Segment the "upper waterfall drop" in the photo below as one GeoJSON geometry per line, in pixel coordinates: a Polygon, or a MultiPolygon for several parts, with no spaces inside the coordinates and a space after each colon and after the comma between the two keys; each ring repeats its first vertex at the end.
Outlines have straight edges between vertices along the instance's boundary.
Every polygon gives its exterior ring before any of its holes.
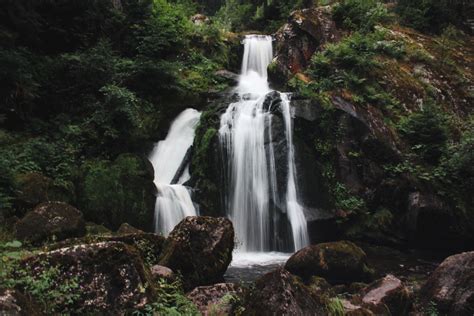
{"type": "Polygon", "coordinates": [[[226,208],[235,228],[237,237],[241,244],[240,250],[246,252],[293,251],[302,248],[309,242],[306,220],[301,206],[298,201],[292,133],[292,120],[288,95],[281,93],[277,93],[280,101],[277,105],[267,104],[266,99],[271,93],[267,78],[267,68],[272,60],[272,40],[271,36],[249,35],[243,40],[244,52],[242,64],[242,73],[236,90],[240,97],[240,101],[230,104],[221,118],[219,136],[223,154],[227,186],[226,199],[226,208]],[[283,119],[285,150],[284,162],[279,161],[280,166],[285,163],[286,173],[286,182],[278,181],[276,154],[282,148],[276,148],[272,138],[273,120],[278,109],[283,119]],[[289,224],[286,230],[285,222],[289,224]]]}
{"type": "Polygon", "coordinates": [[[154,181],[158,192],[155,207],[155,231],[166,235],[183,219],[187,216],[195,216],[197,213],[187,188],[183,185],[189,178],[189,173],[187,165],[182,168],[187,152],[194,142],[195,130],[200,119],[201,113],[193,109],[186,109],[174,120],[167,135],[165,140],[158,142],[155,146],[149,158],[155,170],[155,177],[154,181]],[[178,179],[177,184],[173,183],[174,179],[178,179]]]}

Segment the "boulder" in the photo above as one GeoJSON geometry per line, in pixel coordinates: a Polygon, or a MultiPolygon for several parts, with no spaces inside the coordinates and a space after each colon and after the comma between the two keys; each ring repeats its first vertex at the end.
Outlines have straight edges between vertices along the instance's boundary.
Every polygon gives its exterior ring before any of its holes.
{"type": "Polygon", "coordinates": [[[371,278],[371,270],[368,266],[365,252],[360,248],[351,242],[347,241],[338,241],[308,246],[300,250],[290,257],[286,263],[285,268],[292,273],[305,279],[309,279],[313,276],[320,276],[332,283],[346,283],[356,281],[365,281],[371,278]]]}
{"type": "Polygon", "coordinates": [[[232,283],[221,283],[213,285],[197,287],[189,293],[187,294],[187,298],[191,300],[195,304],[202,315],[232,315],[240,300],[244,293],[243,288],[236,284],[232,283]]]}
{"type": "Polygon", "coordinates": [[[34,303],[27,297],[18,291],[13,289],[0,289],[0,315],[11,316],[37,316],[44,315],[36,304],[34,303]]]}
{"type": "Polygon", "coordinates": [[[232,253],[234,246],[234,230],[231,221],[225,218],[202,217],[187,217],[178,224],[169,235],[166,241],[162,256],[160,258],[159,264],[167,267],[182,274],[184,287],[188,290],[200,285],[209,285],[221,281],[226,270],[232,259],[232,253]]]}
{"type": "Polygon", "coordinates": [[[131,234],[119,236],[103,237],[98,240],[101,241],[110,241],[121,242],[126,244],[132,246],[137,249],[144,262],[149,265],[153,265],[158,263],[159,258],[163,251],[164,244],[166,239],[162,236],[157,234],[149,233],[138,233],[134,234],[131,234]]]}
{"type": "Polygon", "coordinates": [[[78,238],[68,239],[48,246],[50,250],[56,250],[62,248],[83,244],[105,242],[121,242],[133,247],[138,251],[143,261],[149,265],[156,265],[162,252],[164,244],[166,239],[164,237],[157,234],[147,233],[136,233],[138,234],[117,235],[119,236],[99,235],[87,236],[83,238],[78,238]]]}
{"type": "Polygon", "coordinates": [[[55,238],[60,241],[67,238],[83,236],[86,232],[85,227],[85,222],[82,214],[79,210],[68,204],[61,202],[47,202],[39,205],[34,209],[26,214],[21,220],[17,222],[15,226],[16,232],[16,237],[21,240],[25,240],[34,243],[38,243],[50,238],[55,238]]]}
{"type": "Polygon", "coordinates": [[[175,276],[174,272],[170,269],[166,267],[159,265],[155,265],[150,268],[150,270],[151,274],[154,280],[165,279],[163,280],[169,281],[171,282],[175,280],[175,276]]]}
{"type": "Polygon", "coordinates": [[[117,234],[121,235],[132,234],[137,234],[144,233],[142,230],[138,229],[127,223],[123,223],[119,228],[117,231],[117,234]]]}
{"type": "MultiPolygon", "coordinates": [[[[152,280],[144,265],[139,253],[132,247],[120,242],[100,242],[100,243],[76,245],[38,254],[21,261],[15,275],[18,278],[26,278],[34,282],[39,282],[47,276],[48,282],[43,281],[44,291],[59,291],[60,295],[54,296],[46,296],[45,308],[51,313],[66,314],[79,311],[83,314],[112,314],[117,315],[143,308],[147,304],[151,303],[155,298],[155,290],[150,287],[152,280]]],[[[25,283],[19,283],[20,290],[28,290],[20,287],[25,283]]]]}
{"type": "Polygon", "coordinates": [[[401,280],[392,275],[388,275],[374,282],[362,290],[363,296],[361,300],[364,305],[369,309],[375,312],[388,308],[392,316],[393,315],[408,315],[412,305],[410,292],[408,290],[403,284],[401,280]]]}
{"type": "Polygon", "coordinates": [[[431,275],[426,283],[422,288],[420,294],[423,304],[427,305],[434,302],[440,314],[455,315],[474,315],[474,251],[471,251],[451,256],[444,260],[431,275]]]}
{"type": "Polygon", "coordinates": [[[49,201],[58,201],[69,202],[73,200],[74,195],[72,190],[68,190],[63,187],[56,186],[52,179],[38,172],[31,172],[22,174],[17,177],[18,191],[18,196],[17,198],[18,206],[23,209],[28,209],[36,206],[41,203],[49,201]]]}
{"type": "Polygon", "coordinates": [[[315,294],[310,288],[303,284],[299,278],[293,275],[283,268],[278,269],[266,274],[256,280],[255,286],[247,295],[245,301],[245,313],[249,315],[327,315],[326,306],[326,302],[322,297],[315,294]]]}

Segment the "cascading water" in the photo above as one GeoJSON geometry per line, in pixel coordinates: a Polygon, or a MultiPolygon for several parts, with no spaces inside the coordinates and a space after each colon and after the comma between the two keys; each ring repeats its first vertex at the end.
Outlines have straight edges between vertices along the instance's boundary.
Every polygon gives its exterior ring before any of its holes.
{"type": "Polygon", "coordinates": [[[287,243],[292,248],[283,250],[298,250],[308,243],[307,225],[302,208],[298,202],[292,132],[292,122],[289,97],[285,94],[280,93],[281,102],[279,102],[280,110],[283,117],[286,140],[286,164],[288,169],[286,173],[286,183],[278,183],[275,156],[276,149],[273,144],[272,135],[273,108],[269,107],[264,100],[270,91],[267,79],[267,68],[272,59],[272,40],[271,36],[252,35],[245,37],[242,71],[237,89],[240,99],[237,103],[231,103],[221,118],[219,136],[224,158],[227,162],[226,170],[228,191],[226,195],[228,213],[233,222],[237,237],[241,244],[239,252],[264,252],[282,250],[274,241],[279,227],[275,217],[277,203],[281,212],[285,214],[291,227],[287,243]],[[283,197],[278,193],[281,186],[285,186],[283,197]]]}
{"type": "Polygon", "coordinates": [[[180,114],[173,122],[165,140],[158,142],[155,146],[149,158],[155,170],[155,184],[157,188],[157,197],[155,207],[155,232],[159,232],[166,236],[181,220],[187,216],[195,216],[197,213],[188,190],[183,184],[189,180],[189,176],[188,165],[183,169],[181,168],[187,152],[192,145],[194,138],[195,130],[200,118],[201,113],[193,109],[187,109],[180,114]],[[177,183],[173,184],[174,179],[178,179],[177,183]],[[182,169],[182,174],[176,174],[182,169]]]}

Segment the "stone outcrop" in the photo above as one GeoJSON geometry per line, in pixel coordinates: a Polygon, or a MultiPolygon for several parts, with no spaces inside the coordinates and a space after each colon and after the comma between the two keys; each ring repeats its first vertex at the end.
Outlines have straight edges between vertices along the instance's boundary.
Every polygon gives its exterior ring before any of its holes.
{"type": "Polygon", "coordinates": [[[332,19],[332,11],[330,6],[324,7],[316,7],[294,11],[289,18],[289,22],[280,28],[274,36],[276,43],[276,56],[270,67],[270,80],[274,82],[285,82],[287,78],[297,73],[304,71],[308,63],[314,52],[320,49],[328,42],[335,42],[340,38],[340,34],[336,27],[335,23],[332,19]]]}

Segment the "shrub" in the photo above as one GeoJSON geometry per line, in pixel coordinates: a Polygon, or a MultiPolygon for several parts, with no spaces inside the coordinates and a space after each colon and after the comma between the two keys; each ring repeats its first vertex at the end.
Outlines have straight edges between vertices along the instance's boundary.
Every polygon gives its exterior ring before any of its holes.
{"type": "Polygon", "coordinates": [[[343,0],[334,6],[333,17],[337,24],[351,30],[366,32],[372,31],[377,24],[385,22],[389,20],[389,14],[383,3],[377,0],[343,0]]]}
{"type": "Polygon", "coordinates": [[[412,146],[412,150],[417,153],[427,162],[431,164],[437,164],[442,154],[445,152],[448,138],[448,129],[446,117],[432,104],[427,104],[421,112],[415,113],[404,119],[403,118],[399,124],[399,130],[403,138],[412,146]]]}
{"type": "Polygon", "coordinates": [[[444,29],[448,25],[454,25],[458,27],[463,27],[463,23],[467,19],[468,5],[469,1],[459,0],[399,0],[397,4],[396,11],[400,16],[402,23],[421,31],[437,33],[444,29]]]}

